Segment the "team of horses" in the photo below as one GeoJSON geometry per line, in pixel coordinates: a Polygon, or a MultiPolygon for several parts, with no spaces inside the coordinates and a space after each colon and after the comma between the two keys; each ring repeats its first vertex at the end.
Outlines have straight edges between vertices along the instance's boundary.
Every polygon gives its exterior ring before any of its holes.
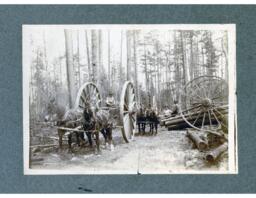
{"type": "Polygon", "coordinates": [[[158,127],[159,121],[157,114],[154,110],[150,109],[143,109],[141,107],[137,113],[137,122],[139,134],[144,135],[146,132],[146,125],[149,125],[149,133],[152,135],[156,135],[158,131],[158,127]]]}
{"type": "MultiPolygon", "coordinates": [[[[99,139],[100,132],[103,136],[105,141],[105,146],[110,148],[112,150],[114,149],[112,136],[113,122],[113,118],[109,111],[104,109],[91,108],[89,105],[82,110],[84,111],[73,109],[67,111],[61,120],[57,122],[57,126],[61,127],[65,127],[69,128],[74,129],[82,125],[82,130],[78,132],[74,130],[68,133],[68,145],[70,150],[72,150],[72,144],[74,143],[78,146],[82,147],[86,143],[85,134],[89,144],[89,146],[93,148],[93,141],[96,145],[96,152],[98,153],[100,150],[100,137],[99,139]]],[[[157,134],[157,130],[159,122],[156,112],[148,109],[144,111],[141,107],[137,113],[137,122],[139,134],[144,135],[146,131],[146,125],[149,125],[149,130],[150,134],[157,134]]]]}

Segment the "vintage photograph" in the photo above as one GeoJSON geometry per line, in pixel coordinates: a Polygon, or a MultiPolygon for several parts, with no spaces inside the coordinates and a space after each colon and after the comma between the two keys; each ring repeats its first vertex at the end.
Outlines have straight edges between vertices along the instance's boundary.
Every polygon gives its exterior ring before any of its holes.
{"type": "Polygon", "coordinates": [[[23,82],[24,174],[206,174],[238,174],[236,116],[236,36],[235,25],[230,24],[158,25],[88,25],[23,25],[22,31],[23,45],[23,82]]]}

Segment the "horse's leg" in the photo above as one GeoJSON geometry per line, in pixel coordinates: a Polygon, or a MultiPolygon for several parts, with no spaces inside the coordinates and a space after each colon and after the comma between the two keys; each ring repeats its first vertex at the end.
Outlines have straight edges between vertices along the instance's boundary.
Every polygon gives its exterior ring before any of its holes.
{"type": "Polygon", "coordinates": [[[139,135],[141,132],[141,125],[140,121],[138,121],[138,125],[139,135]]]}
{"type": "Polygon", "coordinates": [[[158,124],[159,123],[155,122],[155,129],[156,133],[155,134],[159,133],[158,132],[158,124]]]}
{"type": "Polygon", "coordinates": [[[150,126],[150,132],[152,136],[154,132],[154,125],[151,121],[150,126]]]}
{"type": "Polygon", "coordinates": [[[107,133],[104,128],[99,131],[102,133],[102,134],[105,140],[106,143],[107,141],[107,133]]]}
{"type": "Polygon", "coordinates": [[[87,136],[89,143],[90,147],[94,146],[93,145],[92,140],[92,136],[91,132],[88,132],[87,130],[86,135],[87,136]]]}
{"type": "Polygon", "coordinates": [[[97,149],[96,152],[98,155],[100,151],[100,146],[99,135],[99,131],[95,132],[96,149],[97,149]]]}
{"type": "Polygon", "coordinates": [[[145,129],[146,127],[145,120],[143,120],[142,126],[143,136],[145,133],[145,129]]]}
{"type": "Polygon", "coordinates": [[[102,134],[104,138],[105,142],[105,147],[107,147],[108,143],[108,139],[107,132],[104,128],[99,131],[102,133],[102,134]]]}
{"type": "Polygon", "coordinates": [[[75,132],[76,138],[76,142],[78,146],[80,146],[80,142],[79,133],[77,132],[75,132]]]}
{"type": "Polygon", "coordinates": [[[63,134],[64,134],[63,130],[59,129],[58,129],[59,143],[59,148],[62,149],[62,144],[63,134]]]}
{"type": "Polygon", "coordinates": [[[106,129],[107,134],[108,138],[108,142],[110,146],[111,151],[115,149],[114,148],[112,136],[112,128],[110,127],[106,129]]]}
{"type": "Polygon", "coordinates": [[[85,143],[85,141],[84,132],[80,132],[79,135],[80,140],[81,138],[82,144],[83,146],[85,143]]]}
{"type": "Polygon", "coordinates": [[[72,140],[72,133],[69,133],[68,136],[68,142],[69,150],[71,150],[72,140]]]}
{"type": "Polygon", "coordinates": [[[143,122],[142,124],[140,120],[138,124],[139,130],[139,134],[143,134],[143,122]]]}

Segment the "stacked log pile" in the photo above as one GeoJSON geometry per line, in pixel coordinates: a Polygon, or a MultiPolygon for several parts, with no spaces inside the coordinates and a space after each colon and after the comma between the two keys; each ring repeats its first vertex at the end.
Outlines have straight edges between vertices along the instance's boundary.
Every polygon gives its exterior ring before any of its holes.
{"type": "Polygon", "coordinates": [[[206,134],[193,129],[187,129],[187,137],[192,141],[194,145],[199,151],[204,152],[204,159],[209,162],[211,163],[217,161],[222,155],[224,153],[228,150],[228,145],[227,141],[219,136],[217,136],[212,133],[210,133],[206,134]]]}
{"type": "MultiPolygon", "coordinates": [[[[159,125],[164,126],[170,130],[179,130],[187,128],[191,128],[191,126],[186,122],[185,121],[181,115],[177,115],[179,116],[172,117],[162,118],[159,125]]],[[[197,122],[193,125],[197,127],[198,127],[201,125],[203,118],[203,113],[198,117],[199,112],[189,112],[191,113],[184,114],[184,116],[188,122],[193,123],[197,118],[197,122]]],[[[225,107],[217,108],[216,110],[222,114],[224,114],[222,115],[228,114],[228,108],[226,105],[225,107]]],[[[204,125],[208,125],[210,124],[210,120],[208,116],[207,115],[204,121],[204,125]]],[[[211,123],[212,125],[217,124],[217,122],[216,120],[212,115],[211,119],[211,123]]],[[[217,118],[220,120],[222,120],[222,119],[220,115],[216,113],[217,118]]]]}
{"type": "Polygon", "coordinates": [[[218,122],[223,123],[223,125],[227,125],[226,115],[228,115],[228,106],[223,106],[213,109],[216,117],[207,115],[208,111],[206,109],[206,116],[204,116],[204,113],[200,113],[195,111],[191,111],[183,112],[183,117],[181,114],[174,117],[168,117],[162,118],[160,122],[161,126],[165,126],[169,130],[182,130],[187,129],[187,137],[192,141],[194,145],[200,152],[204,152],[204,159],[210,163],[216,161],[220,158],[220,156],[228,150],[228,146],[227,139],[224,134],[228,134],[226,127],[223,128],[221,124],[217,130],[218,122]],[[192,126],[196,127],[201,128],[203,122],[204,126],[201,131],[192,128],[192,126]],[[211,124],[213,128],[211,128],[213,132],[209,132],[209,125],[211,124]],[[188,124],[188,122],[192,124],[188,124]],[[213,126],[216,125],[216,127],[213,126]]]}

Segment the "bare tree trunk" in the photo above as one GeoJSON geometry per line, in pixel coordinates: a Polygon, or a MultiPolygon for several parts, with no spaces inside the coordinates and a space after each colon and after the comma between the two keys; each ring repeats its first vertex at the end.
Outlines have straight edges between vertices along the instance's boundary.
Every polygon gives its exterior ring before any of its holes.
{"type": "Polygon", "coordinates": [[[187,82],[187,74],[186,59],[186,48],[184,44],[184,36],[182,31],[180,31],[181,47],[182,60],[183,74],[183,87],[187,82]]]}
{"type": "Polygon", "coordinates": [[[222,51],[224,55],[225,61],[225,80],[228,81],[228,36],[226,31],[223,39],[222,37],[222,51]]]}
{"type": "Polygon", "coordinates": [[[152,81],[154,81],[154,83],[155,87],[153,88],[155,88],[154,95],[157,95],[157,71],[156,73],[157,69],[157,60],[158,59],[154,58],[154,75],[152,81]]]}
{"type": "Polygon", "coordinates": [[[97,75],[97,79],[100,91],[102,92],[103,82],[102,83],[103,70],[103,66],[102,51],[102,30],[98,30],[98,60],[97,75]]]}
{"type": "Polygon", "coordinates": [[[138,96],[138,79],[137,64],[137,50],[136,35],[136,30],[133,30],[133,43],[134,51],[133,49],[134,53],[134,64],[135,80],[135,93],[137,101],[139,99],[138,96]]]}
{"type": "MultiPolygon", "coordinates": [[[[29,102],[30,106],[34,106],[33,107],[29,112],[31,117],[30,116],[30,120],[34,120],[36,116],[35,117],[36,113],[36,107],[34,105],[35,101],[34,100],[35,96],[34,98],[34,66],[31,62],[32,67],[31,65],[30,70],[30,87],[29,102]]],[[[32,131],[33,133],[33,130],[32,131]]]]}
{"type": "Polygon", "coordinates": [[[62,74],[62,69],[61,58],[58,59],[59,66],[59,70],[60,80],[59,78],[60,82],[60,86],[62,89],[62,81],[63,83],[62,74]]]}
{"type": "Polygon", "coordinates": [[[130,80],[131,76],[130,78],[131,68],[131,39],[130,30],[127,30],[126,33],[127,49],[127,62],[126,75],[126,79],[129,80],[130,80]]]}
{"type": "Polygon", "coordinates": [[[98,30],[98,43],[99,57],[98,56],[99,60],[98,62],[99,62],[98,72],[100,72],[103,66],[102,51],[102,30],[98,30]]]}
{"type": "Polygon", "coordinates": [[[98,52],[97,47],[97,35],[96,30],[91,30],[91,36],[92,58],[92,81],[95,83],[97,83],[97,77],[98,65],[97,50],[98,52]]]}
{"type": "MultiPolygon", "coordinates": [[[[171,72],[168,71],[169,63],[168,54],[166,54],[165,70],[165,76],[164,85],[164,89],[168,89],[168,74],[171,72]]],[[[168,49],[169,51],[171,50],[169,49],[168,49]]]]}
{"type": "MultiPolygon", "coordinates": [[[[180,31],[181,47],[181,52],[182,60],[181,58],[182,63],[183,73],[183,78],[182,85],[184,88],[187,82],[187,73],[186,58],[186,45],[184,43],[184,35],[182,31],[180,31]]],[[[187,108],[186,99],[186,89],[184,89],[185,95],[184,93],[184,98],[181,98],[182,101],[181,101],[185,107],[185,109],[187,108]]]]}
{"type": "Polygon", "coordinates": [[[54,78],[53,82],[54,80],[54,94],[56,101],[57,99],[57,79],[56,70],[57,64],[58,63],[54,64],[53,70],[54,78]]]}
{"type": "Polygon", "coordinates": [[[121,42],[120,53],[120,61],[118,73],[119,75],[119,86],[121,86],[122,78],[122,57],[123,59],[122,55],[123,41],[123,32],[121,29],[121,39],[120,44],[121,42]]]}
{"type": "Polygon", "coordinates": [[[47,73],[47,77],[46,81],[47,79],[46,86],[46,97],[49,98],[50,94],[49,87],[50,89],[50,85],[48,77],[50,77],[50,72],[47,70],[49,70],[48,65],[48,60],[47,56],[46,43],[45,32],[43,32],[43,45],[44,53],[43,51],[44,58],[44,62],[43,60],[45,68],[45,72],[47,73]]]}
{"type": "Polygon", "coordinates": [[[145,82],[146,94],[149,94],[149,83],[148,80],[149,82],[148,78],[148,74],[147,61],[146,48],[145,39],[143,44],[144,48],[144,58],[145,72],[145,82]]]}
{"type": "Polygon", "coordinates": [[[204,61],[205,63],[204,59],[205,61],[204,55],[204,51],[203,46],[201,46],[201,50],[202,62],[200,69],[200,75],[205,75],[205,68],[204,61]]]}
{"type": "Polygon", "coordinates": [[[157,95],[156,93],[157,97],[157,106],[159,110],[160,106],[160,104],[159,106],[160,102],[160,60],[159,56],[160,50],[157,42],[156,44],[156,48],[157,62],[156,61],[157,65],[157,95]]]}
{"type": "Polygon", "coordinates": [[[199,70],[200,66],[199,68],[200,63],[199,58],[199,48],[198,44],[199,46],[198,42],[198,38],[196,38],[196,42],[195,47],[196,45],[195,52],[194,67],[194,78],[198,77],[200,74],[199,75],[199,70]]]}
{"type": "Polygon", "coordinates": [[[89,44],[88,39],[87,30],[85,30],[85,34],[86,44],[87,60],[88,68],[88,78],[90,82],[92,80],[91,69],[90,53],[89,48],[89,44]]]}
{"type": "Polygon", "coordinates": [[[108,30],[108,74],[109,88],[111,89],[112,86],[111,81],[112,83],[111,74],[111,57],[110,59],[111,55],[111,53],[110,49],[111,51],[110,46],[110,30],[108,30]]]}
{"type": "Polygon", "coordinates": [[[190,45],[190,69],[189,67],[190,73],[190,80],[194,78],[194,58],[193,43],[193,33],[194,32],[190,31],[189,39],[190,45]]]}
{"type": "Polygon", "coordinates": [[[214,75],[213,66],[214,66],[213,63],[213,58],[212,53],[214,53],[214,49],[212,45],[212,35],[210,31],[208,31],[207,34],[207,39],[209,44],[207,45],[209,45],[208,48],[206,48],[208,52],[207,55],[207,65],[206,70],[207,68],[206,74],[210,76],[214,75]]]}
{"type": "Polygon", "coordinates": [[[78,73],[78,89],[81,85],[81,73],[80,66],[81,68],[80,61],[80,57],[79,42],[79,29],[77,32],[77,59],[78,73]]]}
{"type": "Polygon", "coordinates": [[[75,103],[75,83],[74,78],[73,61],[73,54],[72,37],[72,32],[69,30],[64,30],[65,34],[66,53],[66,57],[67,75],[67,80],[69,95],[69,108],[73,108],[73,107],[75,103]]]}
{"type": "MultiPolygon", "coordinates": [[[[36,81],[36,88],[37,86],[36,93],[36,101],[37,99],[36,104],[36,113],[38,121],[39,119],[39,114],[42,112],[40,112],[42,100],[41,101],[41,97],[42,93],[41,95],[42,90],[38,87],[40,87],[40,83],[39,85],[38,81],[36,81]]],[[[36,59],[36,64],[39,65],[39,49],[37,49],[37,50],[36,54],[37,52],[36,59]]]]}
{"type": "Polygon", "coordinates": [[[179,63],[179,53],[177,48],[178,48],[177,36],[177,32],[175,30],[174,32],[174,61],[175,71],[175,75],[174,79],[176,84],[175,87],[176,91],[175,96],[175,100],[178,100],[180,97],[181,85],[180,81],[181,79],[179,63]]]}

